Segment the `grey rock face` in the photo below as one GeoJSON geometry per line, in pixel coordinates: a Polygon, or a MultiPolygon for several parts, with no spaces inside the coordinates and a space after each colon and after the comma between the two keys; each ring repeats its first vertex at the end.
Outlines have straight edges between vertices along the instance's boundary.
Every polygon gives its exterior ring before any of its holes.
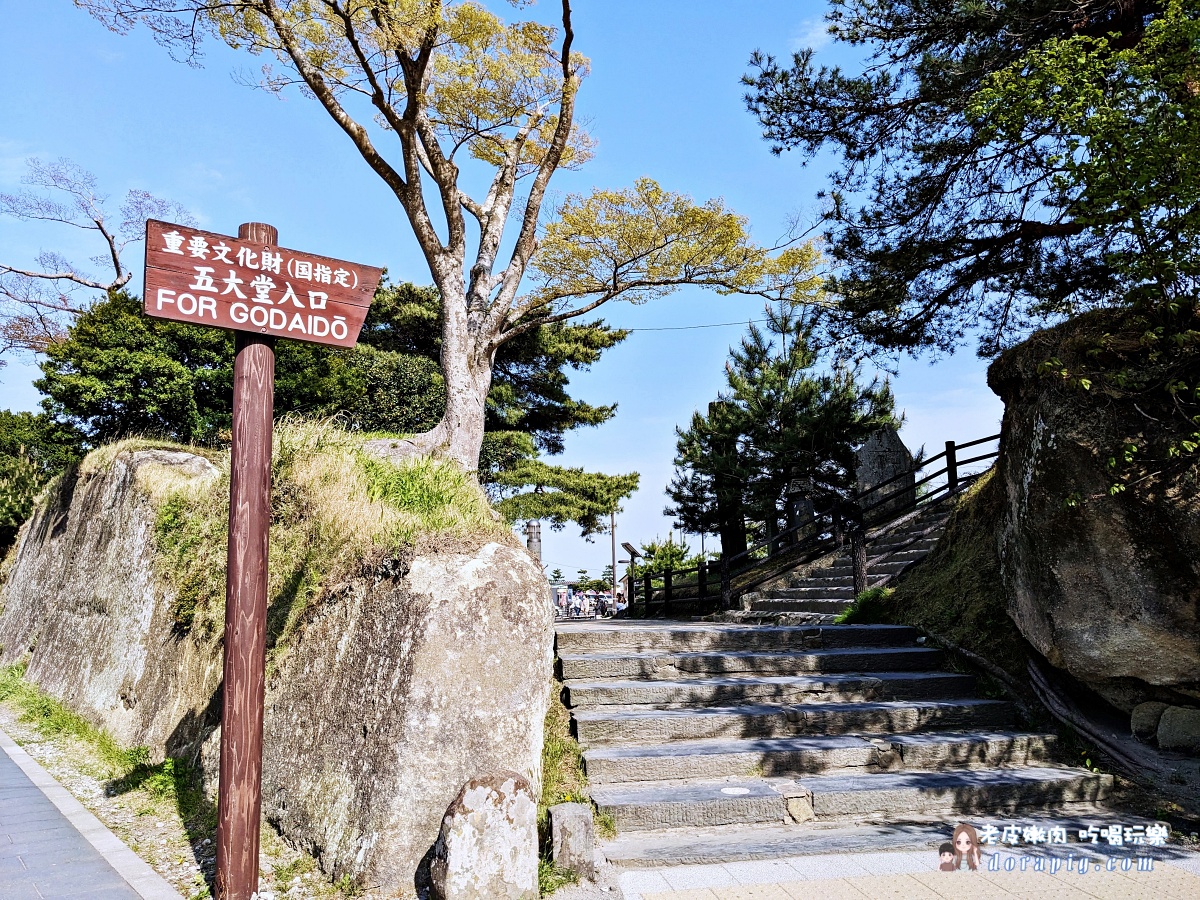
{"type": "Polygon", "coordinates": [[[593,814],[590,805],[578,803],[562,803],[548,808],[553,860],[560,867],[574,872],[584,879],[595,880],[596,872],[594,851],[595,845],[593,814]]]}
{"type": "Polygon", "coordinates": [[[435,896],[443,900],[536,900],[538,894],[537,805],[530,782],[515,772],[502,772],[470,780],[446,810],[431,864],[432,884],[435,896]]]}
{"type": "Polygon", "coordinates": [[[200,455],[164,450],[137,450],[118,453],[111,463],[97,470],[85,464],[69,475],[44,499],[21,534],[15,561],[0,594],[0,664],[10,664],[29,656],[27,677],[102,728],[124,746],[146,745],[159,761],[169,745],[196,739],[204,709],[221,680],[220,646],[172,634],[171,600],[154,581],[152,538],[157,507],[145,485],[150,481],[170,479],[183,483],[219,477],[219,469],[200,455]]]}
{"type": "Polygon", "coordinates": [[[1091,317],[1080,326],[1070,325],[1044,331],[1000,357],[989,369],[989,385],[1005,402],[998,473],[1005,495],[1005,513],[999,529],[998,548],[1010,614],[1027,640],[1048,660],[1126,712],[1148,699],[1175,702],[1200,695],[1200,465],[1152,468],[1138,484],[1110,495],[1114,477],[1106,462],[1129,440],[1148,442],[1159,438],[1146,430],[1174,416],[1139,397],[1140,413],[1133,402],[1062,387],[1061,379],[1038,373],[1046,359],[1060,358],[1065,366],[1086,365],[1086,352],[1109,326],[1106,319],[1091,317]]]}
{"type": "Polygon", "coordinates": [[[523,549],[490,543],[474,553],[423,554],[397,570],[369,569],[311,610],[308,621],[269,684],[264,729],[264,815],[292,840],[318,849],[322,867],[333,875],[367,873],[369,883],[411,889],[422,859],[438,837],[443,813],[466,781],[490,772],[514,771],[540,791],[540,758],[552,667],[553,617],[541,571],[523,549]]]}
{"type": "Polygon", "coordinates": [[[892,498],[866,514],[868,521],[879,520],[894,510],[902,509],[914,502],[914,463],[912,455],[894,428],[888,427],[875,431],[855,454],[857,490],[861,494],[887,482],[892,482],[867,500],[868,504],[875,503],[887,496],[892,498]]]}
{"type": "Polygon", "coordinates": [[[1176,751],[1195,755],[1200,754],[1200,709],[1171,706],[1164,710],[1158,724],[1157,735],[1159,747],[1163,750],[1176,751]]]}
{"type": "Polygon", "coordinates": [[[1147,701],[1134,707],[1131,714],[1131,731],[1134,736],[1144,741],[1151,741],[1155,739],[1160,721],[1164,711],[1168,708],[1168,704],[1155,701],[1147,701]]]}
{"type": "MultiPolygon", "coordinates": [[[[358,573],[311,599],[293,639],[276,650],[267,687],[264,733],[263,814],[290,843],[310,849],[334,878],[349,873],[391,896],[414,897],[428,875],[419,870],[438,837],[442,814],[466,781],[491,771],[514,771],[538,788],[543,730],[553,659],[553,615],[541,570],[521,547],[493,543],[409,551],[402,557],[364,560],[358,573]]],[[[157,759],[168,754],[200,759],[210,794],[216,791],[222,659],[219,641],[200,641],[174,632],[170,598],[152,575],[155,502],[142,483],[150,478],[212,478],[219,472],[203,457],[165,451],[131,451],[60,486],[24,530],[17,558],[0,595],[0,662],[11,663],[31,653],[28,678],[128,746],[146,745],[157,759]]]]}

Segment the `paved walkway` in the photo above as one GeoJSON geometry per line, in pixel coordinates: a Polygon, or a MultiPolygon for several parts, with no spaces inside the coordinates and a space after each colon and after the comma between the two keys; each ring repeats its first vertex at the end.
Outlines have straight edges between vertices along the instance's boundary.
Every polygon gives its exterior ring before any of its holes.
{"type": "Polygon", "coordinates": [[[127,847],[4,733],[0,730],[0,900],[71,900],[78,897],[93,900],[180,900],[180,895],[127,847]]]}
{"type": "Polygon", "coordinates": [[[1067,900],[1126,900],[1130,898],[1154,898],[1158,900],[1195,900],[1200,897],[1200,853],[1162,850],[1151,871],[1140,870],[1132,860],[1128,871],[1122,871],[1123,859],[1131,854],[1113,855],[1112,872],[1105,856],[1090,858],[1081,870],[1076,844],[1069,859],[1044,857],[1044,871],[1034,871],[1036,856],[1025,856],[1025,871],[1021,871],[1023,854],[1016,852],[998,852],[994,871],[988,871],[989,855],[984,856],[984,868],[975,872],[939,872],[934,851],[837,854],[797,857],[779,860],[627,871],[619,878],[624,900],[876,900],[880,898],[911,898],[915,900],[986,900],[1008,898],[1067,900]],[[1012,871],[1004,871],[1011,859],[1012,871]],[[1057,872],[1048,871],[1057,862],[1057,872]]]}

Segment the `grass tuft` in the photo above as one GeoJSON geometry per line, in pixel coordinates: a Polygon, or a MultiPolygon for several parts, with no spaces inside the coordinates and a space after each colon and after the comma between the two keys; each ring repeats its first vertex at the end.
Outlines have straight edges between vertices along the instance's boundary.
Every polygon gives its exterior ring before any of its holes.
{"type": "MultiPolygon", "coordinates": [[[[269,607],[268,638],[272,648],[285,646],[310,601],[329,583],[352,574],[363,559],[377,552],[394,553],[431,534],[464,538],[506,535],[507,529],[492,513],[483,490],[454,464],[419,457],[398,466],[369,456],[362,449],[363,437],[341,429],[334,422],[286,418],[275,426],[273,443],[271,548],[268,577],[269,607]]],[[[210,640],[223,631],[229,480],[228,453],[214,460],[221,477],[170,482],[151,466],[147,488],[159,503],[155,524],[156,572],[174,596],[173,613],[177,629],[210,640]]]]}
{"type": "Polygon", "coordinates": [[[550,860],[541,858],[538,865],[538,874],[539,892],[541,896],[548,896],[558,889],[578,882],[578,875],[573,871],[559,867],[550,860]]]}
{"type": "Polygon", "coordinates": [[[46,738],[67,737],[85,742],[93,747],[104,771],[100,773],[105,777],[119,777],[148,762],[148,753],[145,747],[122,749],[109,735],[58,701],[44,694],[24,679],[25,663],[19,663],[0,669],[0,702],[8,702],[18,710],[20,721],[30,724],[46,738]]]}
{"type": "Polygon", "coordinates": [[[868,589],[857,595],[849,606],[835,618],[835,624],[877,624],[886,621],[886,603],[893,593],[891,588],[876,587],[868,589]]]}

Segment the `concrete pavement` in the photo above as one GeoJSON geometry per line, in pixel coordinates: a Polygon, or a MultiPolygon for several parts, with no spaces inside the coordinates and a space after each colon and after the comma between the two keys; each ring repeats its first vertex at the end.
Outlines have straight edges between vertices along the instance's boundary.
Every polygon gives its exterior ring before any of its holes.
{"type": "Polygon", "coordinates": [[[174,888],[128,848],[14,742],[0,730],[0,900],[171,900],[182,900],[174,888]]]}
{"type": "Polygon", "coordinates": [[[1143,897],[1158,900],[1194,900],[1200,896],[1200,854],[1168,848],[1157,852],[1150,871],[1139,870],[1135,861],[1123,872],[1123,859],[1131,854],[1112,854],[1114,868],[1108,870],[1107,855],[1095,854],[1081,872],[1079,863],[1080,845],[1072,845],[1069,872],[1065,855],[1057,858],[1058,871],[1050,873],[1052,856],[1043,856],[1044,871],[1034,871],[1036,856],[1029,856],[1022,872],[1021,852],[998,851],[995,871],[987,870],[991,855],[986,853],[981,871],[940,872],[935,851],[830,854],[715,865],[666,867],[623,872],[619,880],[624,900],[875,900],[879,898],[910,898],[914,900],[1002,900],[1009,898],[1069,900],[1130,900],[1143,897]],[[1012,871],[1005,870],[1011,858],[1012,871]]]}

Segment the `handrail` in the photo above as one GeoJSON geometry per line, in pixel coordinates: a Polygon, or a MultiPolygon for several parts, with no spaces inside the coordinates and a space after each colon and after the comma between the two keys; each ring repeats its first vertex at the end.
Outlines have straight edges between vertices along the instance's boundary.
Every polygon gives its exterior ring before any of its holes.
{"type": "MultiPolygon", "coordinates": [[[[674,602],[706,602],[716,569],[718,574],[720,607],[727,610],[733,595],[732,581],[759,566],[767,570],[772,559],[785,557],[789,568],[817,559],[844,546],[848,536],[854,549],[856,589],[866,583],[866,561],[865,546],[878,538],[867,534],[864,524],[867,514],[907,494],[912,500],[889,512],[887,518],[872,525],[874,529],[960,492],[982,473],[959,476],[960,467],[998,457],[999,449],[960,461],[956,459],[957,451],[997,440],[1001,435],[995,434],[960,444],[948,441],[946,450],[922,461],[917,468],[900,473],[849,499],[831,491],[822,492],[828,503],[810,521],[797,524],[767,538],[732,556],[701,560],[699,564],[683,569],[668,568],[661,572],[645,572],[631,582],[630,605],[632,610],[638,589],[642,588],[644,616],[648,617],[656,594],[661,594],[662,615],[668,615],[674,602]],[[880,497],[882,489],[910,477],[944,458],[947,465],[880,497]],[[675,597],[677,580],[695,574],[696,597],[675,597]],[[917,497],[915,490],[944,474],[947,481],[917,497]],[[655,590],[655,579],[662,582],[662,590],[655,590]]],[[[738,594],[778,574],[766,570],[761,576],[739,584],[738,594]]]]}

